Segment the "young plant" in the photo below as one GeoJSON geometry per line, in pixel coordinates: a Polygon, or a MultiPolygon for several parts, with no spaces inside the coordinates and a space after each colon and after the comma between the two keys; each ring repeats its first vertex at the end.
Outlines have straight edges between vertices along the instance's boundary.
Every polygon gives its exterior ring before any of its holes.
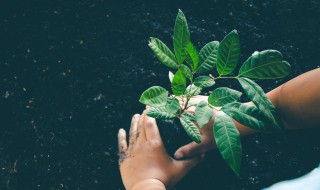
{"type": "Polygon", "coordinates": [[[216,113],[213,128],[214,137],[218,148],[222,156],[234,172],[239,176],[242,154],[242,148],[239,131],[237,129],[231,118],[242,124],[259,131],[271,133],[272,132],[283,133],[283,126],[272,103],[266,96],[262,88],[249,78],[258,79],[272,79],[285,77],[290,71],[290,64],[283,60],[281,53],[275,50],[267,50],[259,52],[254,52],[243,64],[237,74],[233,74],[239,61],[240,53],[240,40],[237,31],[234,30],[227,34],[221,42],[215,41],[210,42],[203,47],[198,54],[194,45],[191,41],[186,18],[180,9],[175,21],[173,42],[174,48],[174,53],[159,39],[151,37],[149,42],[149,46],[161,63],[176,71],[173,73],[169,70],[169,77],[173,94],[171,94],[165,89],[159,86],[154,86],[143,92],[139,101],[144,104],[153,107],[148,111],[147,115],[154,118],[164,119],[173,118],[179,118],[182,126],[191,139],[197,143],[201,143],[201,137],[199,129],[206,125],[211,119],[215,109],[216,113]],[[238,80],[247,97],[253,102],[254,106],[238,102],[242,92],[225,87],[216,88],[208,97],[208,102],[202,101],[196,105],[189,105],[191,97],[199,94],[206,88],[212,87],[220,79],[238,80]],[[191,106],[196,106],[194,115],[184,111],[191,106]],[[214,68],[217,70],[217,76],[210,75],[203,75],[203,73],[213,73],[214,68]],[[179,99],[185,101],[184,104],[180,105],[179,99]]]}

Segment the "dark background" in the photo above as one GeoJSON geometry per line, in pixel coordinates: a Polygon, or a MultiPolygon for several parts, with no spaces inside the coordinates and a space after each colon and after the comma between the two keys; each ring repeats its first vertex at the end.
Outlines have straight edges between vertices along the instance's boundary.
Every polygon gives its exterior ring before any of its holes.
{"type": "MultiPolygon", "coordinates": [[[[123,189],[118,169],[116,133],[120,127],[128,129],[131,116],[142,111],[143,107],[138,101],[141,93],[147,88],[153,85],[161,85],[169,89],[169,82],[167,78],[168,69],[158,62],[147,45],[149,36],[159,37],[172,49],[172,38],[174,22],[178,9],[182,9],[187,17],[192,39],[199,50],[208,42],[215,40],[221,41],[224,35],[234,29],[238,30],[241,40],[241,63],[256,50],[276,49],[282,52],[285,58],[293,67],[290,75],[283,80],[275,81],[257,81],[265,90],[269,90],[290,79],[304,72],[319,67],[320,25],[320,3],[316,0],[280,0],[258,1],[247,0],[167,1],[138,1],[86,0],[71,1],[59,0],[32,0],[28,1],[2,0],[0,4],[0,189],[24,190],[51,189],[67,190],[80,189],[123,189]]],[[[268,186],[275,182],[300,176],[317,166],[320,160],[319,130],[313,129],[288,133],[288,144],[276,136],[259,134],[243,138],[244,149],[241,176],[237,177],[230,171],[217,152],[210,153],[206,160],[176,187],[178,189],[256,189],[268,186]]],[[[222,80],[219,85],[226,85],[222,80]]]]}

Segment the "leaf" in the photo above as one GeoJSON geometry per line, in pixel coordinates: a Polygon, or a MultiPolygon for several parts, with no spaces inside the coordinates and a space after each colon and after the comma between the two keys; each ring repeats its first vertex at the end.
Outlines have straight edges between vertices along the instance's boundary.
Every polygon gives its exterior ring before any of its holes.
{"type": "Polygon", "coordinates": [[[269,131],[268,126],[270,125],[265,125],[263,121],[263,116],[258,108],[254,106],[246,104],[242,104],[238,102],[233,102],[222,107],[222,111],[240,123],[246,126],[256,130],[265,131],[269,131]]]}
{"type": "Polygon", "coordinates": [[[151,37],[149,42],[149,46],[152,50],[156,56],[159,60],[161,62],[165,65],[170,68],[177,69],[178,67],[178,63],[177,63],[174,55],[168,47],[160,40],[156,38],[151,37]]]}
{"type": "Polygon", "coordinates": [[[192,84],[188,86],[185,92],[185,94],[188,94],[194,96],[196,96],[200,94],[202,89],[201,88],[196,86],[193,84],[192,84]],[[194,93],[193,94],[189,94],[190,93],[194,93]]]}
{"type": "Polygon", "coordinates": [[[188,44],[186,51],[187,51],[186,60],[186,61],[190,66],[192,69],[192,71],[195,71],[198,66],[199,61],[198,54],[196,49],[191,41],[189,41],[188,44]]]}
{"type": "Polygon", "coordinates": [[[174,75],[170,70],[169,73],[170,74],[168,74],[170,82],[171,83],[173,79],[174,75]]]}
{"type": "Polygon", "coordinates": [[[174,94],[177,96],[178,96],[182,95],[186,88],[186,77],[184,73],[181,68],[176,72],[176,73],[173,78],[173,80],[171,84],[172,89],[174,94]]]}
{"type": "Polygon", "coordinates": [[[174,29],[174,50],[178,64],[183,64],[181,63],[185,60],[186,54],[186,49],[188,45],[188,43],[190,39],[190,34],[188,28],[187,22],[185,17],[182,11],[180,9],[176,18],[174,29]]]}
{"type": "Polygon", "coordinates": [[[252,78],[263,79],[268,79],[281,78],[287,76],[290,72],[291,67],[289,63],[283,60],[282,54],[278,51],[274,50],[264,50],[266,51],[259,52],[255,52],[251,57],[247,59],[240,69],[239,72],[239,76],[243,76],[252,78]]]}
{"type": "Polygon", "coordinates": [[[186,77],[187,78],[191,81],[192,81],[193,77],[193,76],[190,69],[186,66],[187,65],[182,64],[180,69],[181,69],[183,73],[186,77]]]}
{"type": "Polygon", "coordinates": [[[199,66],[196,71],[198,73],[210,72],[211,71],[215,68],[217,60],[217,55],[219,46],[219,42],[217,41],[212,41],[214,42],[210,42],[203,47],[200,51],[199,56],[199,66]]]}
{"type": "Polygon", "coordinates": [[[247,78],[238,78],[238,82],[239,81],[247,96],[257,107],[261,112],[271,123],[274,128],[275,126],[275,130],[282,130],[283,127],[281,122],[279,120],[278,116],[277,116],[275,108],[272,103],[265,94],[262,88],[257,84],[251,80],[247,78]]]}
{"type": "Polygon", "coordinates": [[[149,109],[147,113],[148,116],[151,117],[159,119],[167,119],[174,118],[177,116],[174,114],[166,112],[166,110],[162,107],[159,108],[153,107],[149,109]]]}
{"type": "Polygon", "coordinates": [[[147,90],[143,92],[139,100],[142,103],[146,105],[148,105],[154,107],[158,107],[165,106],[167,101],[168,95],[168,91],[165,89],[159,86],[154,86],[147,89],[147,90]]]}
{"type": "Polygon", "coordinates": [[[211,78],[207,76],[200,76],[196,78],[194,82],[194,85],[200,87],[204,88],[213,86],[215,83],[214,79],[211,78]]]}
{"type": "Polygon", "coordinates": [[[178,99],[172,97],[168,97],[167,102],[165,107],[165,111],[171,114],[176,114],[177,112],[180,108],[180,103],[178,99]]]}
{"type": "Polygon", "coordinates": [[[196,107],[195,112],[195,117],[198,124],[200,128],[201,128],[209,122],[213,116],[213,110],[205,101],[201,101],[196,107]]]}
{"type": "Polygon", "coordinates": [[[218,50],[217,59],[217,69],[219,74],[221,75],[225,75],[229,74],[236,68],[240,55],[240,40],[238,34],[236,30],[234,30],[228,34],[222,41],[219,46],[218,50]]]}
{"type": "Polygon", "coordinates": [[[242,147],[240,139],[240,135],[236,127],[230,117],[228,116],[224,113],[220,111],[218,112],[217,112],[214,124],[214,135],[217,146],[222,156],[227,163],[235,173],[239,176],[240,172],[240,168],[242,156],[242,147]]]}
{"type": "Polygon", "coordinates": [[[183,117],[184,117],[191,121],[196,121],[196,119],[194,115],[190,113],[186,112],[185,112],[181,114],[182,116],[183,117]]]}
{"type": "Polygon", "coordinates": [[[201,144],[201,135],[199,130],[195,124],[186,117],[182,117],[181,116],[180,121],[182,125],[182,126],[190,138],[194,141],[199,144],[200,142],[201,144]]]}
{"type": "Polygon", "coordinates": [[[221,87],[216,89],[210,94],[210,95],[208,98],[208,103],[216,107],[219,107],[224,106],[224,105],[238,100],[242,94],[241,92],[225,87],[221,87]]]}

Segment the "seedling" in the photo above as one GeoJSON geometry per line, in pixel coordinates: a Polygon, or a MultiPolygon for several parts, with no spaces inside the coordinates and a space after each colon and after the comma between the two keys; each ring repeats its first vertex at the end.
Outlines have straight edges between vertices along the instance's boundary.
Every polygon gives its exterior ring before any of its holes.
{"type": "Polygon", "coordinates": [[[199,129],[208,124],[216,110],[213,127],[214,137],[218,148],[223,158],[235,173],[239,176],[242,154],[242,148],[239,131],[237,129],[231,118],[246,126],[259,131],[271,133],[272,132],[279,133],[283,133],[283,125],[279,119],[276,109],[266,95],[261,87],[249,78],[256,79],[269,79],[282,78],[289,74],[291,66],[288,62],[284,61],[280,52],[275,50],[267,50],[253,53],[243,64],[237,73],[235,72],[240,56],[240,41],[238,33],[234,30],[227,34],[221,42],[213,41],[206,44],[198,53],[194,45],[190,39],[190,34],[185,16],[180,9],[175,21],[173,42],[174,53],[159,39],[151,37],[149,42],[149,46],[161,63],[173,70],[168,72],[171,83],[172,94],[161,86],[154,86],[144,91],[139,101],[144,104],[153,107],[148,111],[147,115],[154,118],[162,119],[179,118],[182,126],[190,138],[197,143],[201,143],[201,137],[199,129]],[[191,97],[198,95],[205,90],[213,87],[216,82],[221,79],[234,80],[238,80],[247,97],[252,101],[254,105],[250,105],[238,102],[242,92],[225,87],[215,88],[208,98],[208,102],[202,101],[196,105],[190,105],[190,101],[191,97]],[[196,106],[194,115],[185,111],[191,106],[196,106]],[[217,76],[213,76],[214,69],[217,69],[217,76]],[[180,104],[179,99],[185,101],[184,104],[180,104]]]}

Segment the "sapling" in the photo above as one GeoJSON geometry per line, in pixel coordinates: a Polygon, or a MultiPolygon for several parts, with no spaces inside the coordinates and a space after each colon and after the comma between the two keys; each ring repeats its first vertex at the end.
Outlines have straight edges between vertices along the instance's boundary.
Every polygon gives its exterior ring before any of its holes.
{"type": "Polygon", "coordinates": [[[240,41],[238,33],[234,30],[227,34],[221,42],[213,41],[206,44],[198,53],[195,46],[190,39],[190,34],[185,16],[180,9],[175,21],[173,43],[174,53],[159,39],[151,37],[149,42],[149,46],[161,63],[173,70],[168,72],[171,85],[172,94],[164,88],[159,86],[153,86],[143,92],[139,101],[142,103],[151,107],[147,113],[148,116],[160,119],[171,119],[178,118],[182,126],[190,138],[197,143],[201,143],[201,137],[199,129],[209,123],[213,116],[214,110],[216,111],[213,127],[213,133],[218,148],[223,158],[235,173],[239,176],[242,154],[242,147],[240,139],[240,134],[231,118],[253,129],[265,132],[283,133],[283,125],[278,116],[277,111],[260,86],[251,79],[269,79],[282,78],[289,74],[291,66],[288,62],[284,61],[280,52],[275,50],[267,50],[259,52],[254,52],[243,64],[237,73],[235,70],[239,62],[240,54],[240,41]],[[219,79],[238,80],[246,95],[253,103],[255,106],[239,102],[242,92],[226,87],[215,88],[210,94],[208,98],[208,102],[202,101],[195,105],[189,103],[192,97],[201,93],[208,89],[212,88],[219,79]],[[196,106],[194,115],[185,111],[191,106],[196,106]],[[216,76],[212,75],[215,68],[216,70],[216,76]],[[180,104],[179,99],[185,102],[180,104]]]}

